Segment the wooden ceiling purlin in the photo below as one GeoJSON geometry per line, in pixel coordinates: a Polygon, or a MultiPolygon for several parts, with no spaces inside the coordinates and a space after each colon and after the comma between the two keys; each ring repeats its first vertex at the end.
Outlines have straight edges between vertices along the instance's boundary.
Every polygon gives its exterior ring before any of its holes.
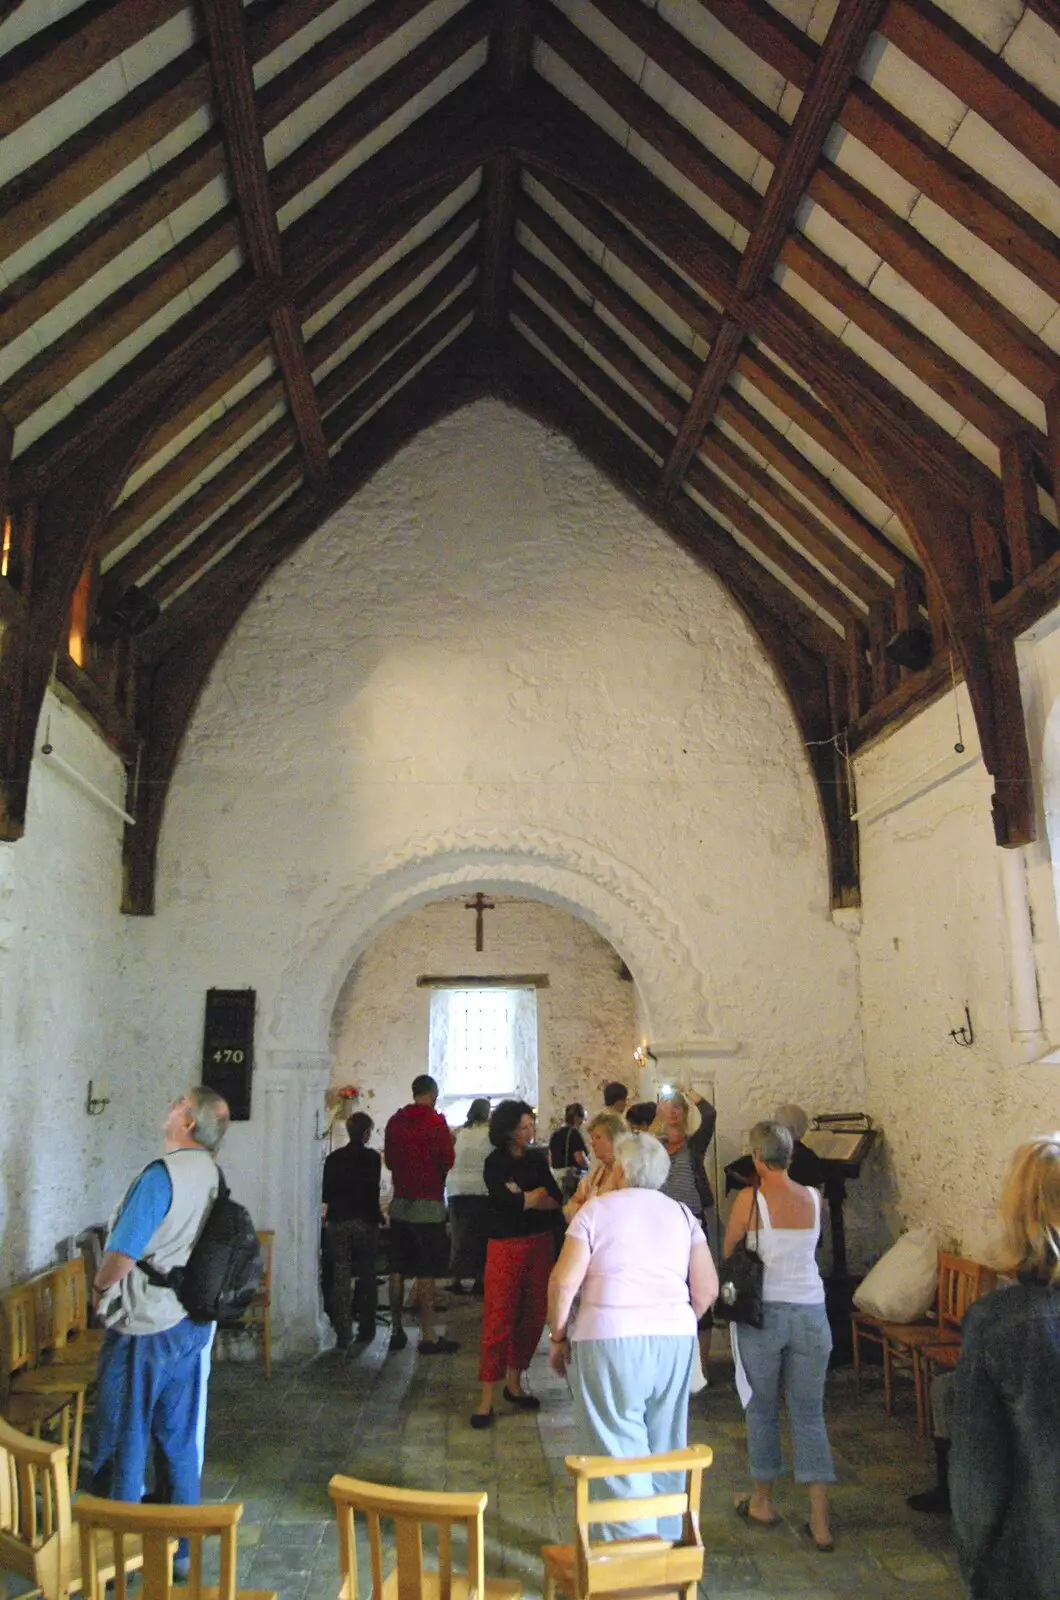
{"type": "Polygon", "coordinates": [[[734,368],[744,340],[744,333],[740,323],[726,315],[696,382],[688,408],[682,420],[660,477],[658,492],[664,502],[677,490],[688,466],[698,450],[703,434],[713,415],[734,368]]]}
{"type": "MultiPolygon", "coordinates": [[[[482,280],[480,317],[487,336],[496,333],[506,320],[511,253],[515,226],[515,209],[519,178],[518,166],[509,151],[492,156],[484,168],[482,192],[482,280]]],[[[529,72],[533,35],[533,0],[496,0],[487,67],[499,98],[511,97],[519,88],[529,72]]]]}
{"type": "Polygon", "coordinates": [[[311,490],[288,501],[272,521],[267,533],[223,561],[223,579],[190,628],[187,624],[167,641],[168,647],[160,656],[143,658],[138,728],[143,750],[139,785],[129,798],[138,826],[124,830],[122,911],[134,915],[152,915],[154,910],[157,850],[169,787],[187,727],[216,658],[247,604],[273,570],[417,433],[482,392],[483,379],[469,353],[467,337],[447,350],[427,370],[415,387],[399,390],[360,430],[357,454],[335,459],[332,478],[323,493],[311,490]]]}
{"type": "MultiPolygon", "coordinates": [[[[280,282],[284,276],[283,254],[255,103],[255,89],[242,0],[202,0],[209,45],[214,98],[218,108],[230,175],[250,266],[256,278],[280,282]]],[[[278,305],[268,316],[269,331],[309,478],[315,485],[327,480],[329,469],[328,454],[299,322],[289,301],[278,305]]]]}
{"type": "Polygon", "coordinates": [[[838,907],[860,905],[856,826],[850,819],[849,796],[837,783],[830,741],[835,732],[828,665],[843,671],[826,627],[811,616],[774,577],[742,551],[737,543],[683,494],[661,507],[656,494],[657,472],[648,460],[631,453],[623,436],[562,373],[524,341],[513,337],[504,365],[505,391],[516,404],[551,427],[559,427],[614,485],[699,562],[714,572],[735,600],[773,664],[804,741],[817,792],[827,841],[832,904],[838,907]]]}
{"type": "Polygon", "coordinates": [[[502,136],[493,106],[484,106],[474,86],[463,86],[447,96],[361,166],[285,236],[290,268],[281,283],[256,281],[222,285],[94,393],[91,404],[53,428],[18,458],[15,471],[17,493],[30,496],[88,463],[114,430],[133,415],[152,413],[158,427],[161,397],[178,382],[198,377],[200,386],[231,367],[235,358],[259,342],[269,314],[283,304],[297,303],[354,248],[360,235],[375,229],[381,210],[398,209],[428,192],[443,192],[470,175],[497,146],[502,136]]]}

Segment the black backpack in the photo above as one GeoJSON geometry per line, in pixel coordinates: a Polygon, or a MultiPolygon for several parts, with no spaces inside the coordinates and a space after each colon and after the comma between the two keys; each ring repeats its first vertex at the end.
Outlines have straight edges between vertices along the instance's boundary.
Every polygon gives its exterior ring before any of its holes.
{"type": "Polygon", "coordinates": [[[234,1326],[258,1290],[263,1270],[262,1249],[248,1210],[232,1198],[223,1174],[219,1171],[219,1190],[186,1264],[162,1275],[146,1261],[137,1262],[151,1283],[173,1289],[192,1322],[199,1323],[217,1322],[221,1326],[234,1326]]]}

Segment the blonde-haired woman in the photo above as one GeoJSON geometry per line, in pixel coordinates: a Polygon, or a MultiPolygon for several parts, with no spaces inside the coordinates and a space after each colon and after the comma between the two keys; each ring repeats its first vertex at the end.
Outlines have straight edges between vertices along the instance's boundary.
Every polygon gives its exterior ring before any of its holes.
{"type": "Polygon", "coordinates": [[[960,1566],[969,1594],[979,1600],[1053,1600],[1060,1595],[1060,1185],[1060,1132],[1033,1138],[1015,1151],[1000,1201],[1003,1247],[999,1266],[1018,1281],[970,1306],[962,1324],[962,1353],[955,1375],[953,1433],[950,1459],[950,1493],[960,1566]]]}
{"type": "Polygon", "coordinates": [[[588,1201],[600,1195],[612,1192],[621,1185],[621,1175],[615,1164],[614,1142],[628,1132],[623,1117],[612,1111],[604,1111],[595,1115],[588,1123],[588,1131],[595,1162],[587,1174],[581,1180],[574,1194],[564,1207],[564,1218],[569,1224],[588,1201]]]}

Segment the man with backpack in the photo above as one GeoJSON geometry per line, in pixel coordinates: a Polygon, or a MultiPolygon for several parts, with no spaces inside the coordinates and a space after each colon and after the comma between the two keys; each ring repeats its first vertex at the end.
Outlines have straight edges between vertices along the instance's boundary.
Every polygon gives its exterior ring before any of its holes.
{"type": "Polygon", "coordinates": [[[216,1325],[214,1320],[191,1320],[176,1288],[224,1184],[214,1157],[229,1123],[228,1105],[216,1092],[199,1085],[170,1104],[163,1126],[163,1156],[147,1165],[133,1181],[111,1219],[104,1253],[93,1283],[93,1301],[107,1330],[100,1353],[92,1454],[93,1492],[118,1500],[139,1501],[143,1493],[148,1456],[154,1444],[166,1499],[178,1504],[199,1504],[209,1351],[216,1325]]]}

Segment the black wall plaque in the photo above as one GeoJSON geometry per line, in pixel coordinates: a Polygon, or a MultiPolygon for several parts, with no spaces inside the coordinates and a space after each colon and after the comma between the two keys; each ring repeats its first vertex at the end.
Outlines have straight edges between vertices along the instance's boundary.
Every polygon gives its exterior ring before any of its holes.
{"type": "Polygon", "coordinates": [[[249,1121],[251,1114],[251,1092],[256,994],[253,989],[209,989],[206,995],[202,1082],[225,1098],[229,1106],[231,1121],[249,1121]]]}

